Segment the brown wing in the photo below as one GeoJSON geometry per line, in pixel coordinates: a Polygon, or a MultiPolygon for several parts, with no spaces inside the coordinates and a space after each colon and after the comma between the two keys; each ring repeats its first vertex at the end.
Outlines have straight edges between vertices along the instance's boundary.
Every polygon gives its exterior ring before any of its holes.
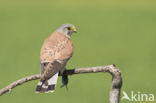
{"type": "Polygon", "coordinates": [[[73,54],[73,46],[72,42],[69,38],[62,34],[57,32],[54,32],[50,37],[46,39],[41,49],[40,56],[41,62],[51,62],[58,59],[59,60],[64,60],[70,58],[73,54]]]}
{"type": "MultiPolygon", "coordinates": [[[[46,63],[48,64],[44,67],[43,68],[44,70],[42,74],[41,75],[40,82],[41,80],[41,82],[46,80],[53,76],[54,75],[59,71],[57,68],[62,68],[63,66],[63,65],[56,61],[50,63],[46,63]]],[[[41,68],[41,70],[42,70],[42,69],[41,68]]]]}
{"type": "Polygon", "coordinates": [[[72,57],[73,53],[73,47],[72,42],[69,38],[64,35],[57,32],[55,32],[47,39],[46,39],[42,47],[40,55],[41,65],[41,80],[45,80],[52,76],[57,72],[63,68],[65,67],[67,61],[72,57]],[[45,64],[47,63],[47,65],[43,65],[45,64]]]}

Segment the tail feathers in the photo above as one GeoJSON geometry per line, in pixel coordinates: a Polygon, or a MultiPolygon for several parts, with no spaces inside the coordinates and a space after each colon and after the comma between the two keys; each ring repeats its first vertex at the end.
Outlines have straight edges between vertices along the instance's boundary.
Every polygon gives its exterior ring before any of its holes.
{"type": "Polygon", "coordinates": [[[58,77],[58,73],[56,73],[56,74],[47,80],[43,82],[39,82],[37,85],[36,90],[36,92],[43,93],[54,92],[54,88],[55,89],[58,77]]]}

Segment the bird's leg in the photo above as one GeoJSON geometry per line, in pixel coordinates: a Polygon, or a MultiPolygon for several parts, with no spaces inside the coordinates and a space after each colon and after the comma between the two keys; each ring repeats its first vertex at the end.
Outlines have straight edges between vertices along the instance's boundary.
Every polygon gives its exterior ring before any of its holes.
{"type": "Polygon", "coordinates": [[[60,73],[61,75],[62,73],[62,85],[59,87],[61,88],[65,86],[66,86],[67,91],[68,90],[67,86],[68,82],[68,75],[63,74],[62,70],[60,73]]]}
{"type": "Polygon", "coordinates": [[[68,90],[67,86],[68,82],[68,76],[66,75],[62,75],[62,86],[60,88],[64,87],[65,85],[67,89],[68,90]]]}

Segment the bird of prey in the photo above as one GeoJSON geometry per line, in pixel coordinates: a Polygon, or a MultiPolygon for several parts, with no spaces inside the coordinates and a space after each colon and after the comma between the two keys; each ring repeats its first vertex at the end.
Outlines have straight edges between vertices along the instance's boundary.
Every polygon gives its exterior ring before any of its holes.
{"type": "Polygon", "coordinates": [[[73,53],[73,46],[72,42],[70,38],[72,34],[72,33],[76,32],[76,29],[74,25],[70,24],[63,24],[63,25],[59,27],[56,31],[52,33],[52,35],[45,40],[41,49],[40,56],[40,69],[41,77],[39,83],[38,83],[36,88],[36,92],[44,93],[45,92],[54,92],[54,88],[55,89],[58,76],[59,72],[62,73],[65,69],[65,67],[69,59],[72,57],[73,53]]]}

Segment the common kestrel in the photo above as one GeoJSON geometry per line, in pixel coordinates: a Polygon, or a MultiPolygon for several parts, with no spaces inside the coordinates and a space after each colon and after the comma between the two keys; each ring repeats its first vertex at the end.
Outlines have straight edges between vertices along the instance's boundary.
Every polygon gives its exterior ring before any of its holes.
{"type": "Polygon", "coordinates": [[[52,35],[45,40],[41,49],[40,56],[40,69],[41,77],[39,82],[37,85],[36,91],[39,92],[43,92],[41,93],[48,92],[54,92],[54,91],[56,84],[59,72],[62,73],[65,69],[65,67],[69,59],[72,57],[73,53],[73,46],[72,42],[70,38],[73,32],[76,32],[76,29],[74,25],[70,24],[63,24],[63,25],[59,27],[56,31],[52,33],[52,35]]]}

